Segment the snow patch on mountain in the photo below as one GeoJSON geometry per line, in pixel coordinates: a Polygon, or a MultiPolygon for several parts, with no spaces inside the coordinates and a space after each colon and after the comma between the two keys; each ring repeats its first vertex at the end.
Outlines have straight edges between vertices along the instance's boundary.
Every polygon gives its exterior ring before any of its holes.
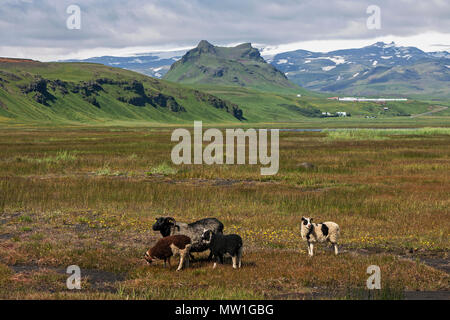
{"type": "Polygon", "coordinates": [[[324,71],[328,71],[333,69],[337,67],[335,66],[327,66],[320,68],[324,71]]]}

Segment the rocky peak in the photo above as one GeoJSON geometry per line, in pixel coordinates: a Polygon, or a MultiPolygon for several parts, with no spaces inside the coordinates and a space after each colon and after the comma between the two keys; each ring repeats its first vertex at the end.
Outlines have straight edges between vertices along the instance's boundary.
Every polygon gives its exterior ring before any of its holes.
{"type": "Polygon", "coordinates": [[[212,44],[205,40],[201,40],[197,46],[196,49],[199,53],[215,53],[215,48],[212,44]]]}

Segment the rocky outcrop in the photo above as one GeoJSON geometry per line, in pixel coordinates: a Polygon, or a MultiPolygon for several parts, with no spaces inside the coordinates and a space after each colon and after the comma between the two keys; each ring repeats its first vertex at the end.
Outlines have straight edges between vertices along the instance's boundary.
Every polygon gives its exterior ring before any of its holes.
{"type": "Polygon", "coordinates": [[[48,92],[47,87],[48,80],[46,79],[40,78],[36,78],[34,81],[27,85],[22,86],[21,88],[23,93],[26,94],[32,94],[32,97],[37,103],[48,106],[48,103],[55,100],[56,99],[53,95],[48,92]]]}
{"type": "Polygon", "coordinates": [[[131,82],[133,83],[127,83],[121,84],[121,88],[127,93],[131,93],[131,95],[126,94],[126,95],[118,97],[119,101],[136,106],[143,107],[148,104],[156,108],[160,107],[164,108],[168,108],[171,112],[184,112],[186,111],[184,107],[178,103],[174,97],[157,92],[153,92],[149,90],[146,90],[142,82],[136,81],[131,82]]]}
{"type": "Polygon", "coordinates": [[[245,120],[245,119],[243,115],[243,111],[239,108],[239,106],[235,104],[212,95],[203,93],[199,91],[195,91],[195,94],[197,101],[205,102],[217,109],[223,109],[227,112],[233,115],[236,119],[241,120],[245,120]]]}

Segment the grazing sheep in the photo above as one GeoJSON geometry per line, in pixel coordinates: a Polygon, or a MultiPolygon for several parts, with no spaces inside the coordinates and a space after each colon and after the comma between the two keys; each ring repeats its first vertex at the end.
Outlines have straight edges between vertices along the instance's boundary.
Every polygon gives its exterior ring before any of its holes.
{"type": "MultiPolygon", "coordinates": [[[[233,268],[241,268],[241,263],[243,244],[242,238],[238,235],[234,234],[226,235],[221,234],[223,233],[215,233],[214,231],[205,229],[202,236],[202,240],[209,245],[211,252],[217,259],[220,264],[223,264],[223,257],[226,253],[230,254],[232,258],[233,268]]],[[[215,261],[213,268],[216,268],[217,264],[215,261]]]]}
{"type": "Polygon", "coordinates": [[[319,223],[318,224],[312,223],[313,218],[302,217],[302,221],[300,229],[302,239],[306,240],[308,247],[308,252],[309,256],[313,256],[314,243],[317,242],[321,243],[324,242],[329,242],[333,245],[335,254],[338,255],[338,239],[340,235],[340,229],[339,225],[333,222],[329,222],[319,223]]]}
{"type": "Polygon", "coordinates": [[[157,259],[164,260],[164,268],[167,260],[170,269],[171,266],[170,261],[171,256],[180,255],[180,261],[177,270],[178,271],[182,269],[184,264],[186,263],[186,267],[189,267],[189,254],[191,247],[191,239],[184,235],[175,235],[159,239],[155,245],[145,253],[145,257],[144,257],[148,264],[152,263],[153,259],[157,259]]]}
{"type": "MultiPolygon", "coordinates": [[[[189,224],[185,223],[176,222],[175,218],[169,217],[160,217],[156,218],[156,222],[153,226],[153,231],[159,231],[164,238],[170,235],[180,234],[185,235],[191,238],[192,242],[192,246],[190,252],[201,252],[205,251],[209,249],[208,245],[203,242],[201,238],[202,238],[203,230],[206,229],[212,230],[216,233],[222,233],[224,226],[218,219],[214,218],[206,218],[189,224]]],[[[208,259],[210,260],[212,257],[211,252],[208,259]]]]}

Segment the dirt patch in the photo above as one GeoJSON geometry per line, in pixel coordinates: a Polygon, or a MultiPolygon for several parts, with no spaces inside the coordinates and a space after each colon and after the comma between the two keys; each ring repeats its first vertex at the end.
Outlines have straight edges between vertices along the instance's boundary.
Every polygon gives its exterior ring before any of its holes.
{"type": "MultiPolygon", "coordinates": [[[[348,297],[346,293],[342,291],[335,292],[331,291],[326,292],[316,291],[310,292],[299,292],[287,293],[271,296],[266,297],[270,299],[281,300],[319,300],[342,299],[353,299],[350,297],[348,297]]],[[[407,291],[402,294],[404,295],[403,300],[450,300],[450,291],[407,291]]],[[[364,300],[370,300],[368,293],[367,296],[364,300]]]]}
{"type": "Polygon", "coordinates": [[[39,62],[34,60],[28,59],[9,58],[8,58],[0,58],[0,63],[39,63],[39,62]]]}
{"type": "Polygon", "coordinates": [[[223,179],[216,179],[213,184],[213,186],[230,186],[232,185],[240,182],[239,180],[223,179]]]}
{"type": "MultiPolygon", "coordinates": [[[[82,283],[85,281],[89,284],[89,289],[94,291],[101,292],[117,292],[117,282],[125,280],[125,275],[121,274],[117,274],[100,270],[86,269],[81,269],[81,275],[82,283]]],[[[38,272],[55,272],[59,274],[63,274],[68,277],[71,275],[66,273],[66,269],[61,267],[53,267],[34,265],[30,264],[28,265],[9,265],[8,267],[14,271],[16,275],[27,274],[38,272]]]]}
{"type": "Polygon", "coordinates": [[[270,296],[265,297],[269,299],[280,300],[325,300],[335,298],[341,298],[345,296],[345,295],[330,291],[327,292],[323,291],[324,292],[318,291],[313,291],[309,292],[296,292],[286,293],[270,296]]]}
{"type": "Polygon", "coordinates": [[[405,293],[405,300],[450,300],[450,291],[408,291],[406,292],[405,293]]]}
{"type": "Polygon", "coordinates": [[[422,258],[422,262],[429,266],[443,271],[447,273],[450,273],[450,259],[448,258],[422,258]]]}
{"type": "Polygon", "coordinates": [[[14,237],[14,235],[10,233],[6,233],[4,234],[0,234],[0,240],[8,240],[14,237]]]}
{"type": "Polygon", "coordinates": [[[343,252],[348,252],[352,254],[361,255],[380,254],[384,253],[397,255],[400,258],[415,261],[419,260],[422,263],[432,268],[440,270],[450,274],[450,259],[447,251],[431,251],[408,249],[391,249],[387,250],[383,248],[376,247],[364,248],[353,249],[344,247],[343,252]]]}

